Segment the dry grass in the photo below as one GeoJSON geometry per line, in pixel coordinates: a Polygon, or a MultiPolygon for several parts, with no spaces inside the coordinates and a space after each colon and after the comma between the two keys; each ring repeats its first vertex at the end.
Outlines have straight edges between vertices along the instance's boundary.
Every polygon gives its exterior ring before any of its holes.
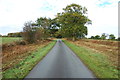
{"type": "MultiPolygon", "coordinates": [[[[100,52],[100,50],[95,50],[97,49],[96,46],[97,45],[98,47],[99,45],[103,46],[103,44],[101,45],[102,44],[97,44],[95,45],[94,43],[89,43],[89,41],[86,42],[90,45],[89,46],[86,44],[84,43],[87,41],[82,40],[84,41],[79,40],[75,42],[65,40],[64,42],[68,45],[67,46],[71,48],[71,51],[72,49],[75,53],[83,62],[92,72],[93,70],[93,72],[97,78],[100,78],[100,80],[103,80],[103,78],[109,78],[107,79],[116,78],[115,80],[118,78],[118,73],[119,75],[118,70],[119,72],[118,68],[119,69],[117,65],[113,64],[115,63],[111,61],[109,57],[110,56],[108,52],[107,54],[106,51],[100,52]]],[[[112,59],[114,59],[113,57],[112,59]]]]}
{"type": "Polygon", "coordinates": [[[104,55],[107,56],[108,60],[109,59],[113,66],[116,66],[118,69],[117,65],[118,67],[118,41],[114,41],[102,40],[96,40],[82,39],[83,40],[78,40],[74,42],[72,40],[71,42],[79,46],[82,46],[86,48],[89,48],[97,52],[99,52],[104,55]]]}
{"type": "Polygon", "coordinates": [[[29,53],[31,55],[27,55],[26,58],[25,58],[21,61],[16,64],[12,67],[2,72],[3,78],[4,79],[6,79],[13,78],[11,79],[15,78],[13,79],[17,78],[18,79],[19,78],[21,80],[26,76],[27,76],[27,75],[33,68],[37,63],[38,65],[38,62],[40,62],[52,48],[55,44],[56,42],[56,40],[52,41],[47,42],[49,41],[44,41],[44,44],[43,41],[41,45],[45,44],[43,45],[45,46],[40,47],[42,46],[39,47],[38,45],[37,49],[29,53]]]}
{"type": "Polygon", "coordinates": [[[46,41],[42,41],[38,43],[40,44],[34,44],[20,45],[6,46],[8,47],[3,48],[2,55],[2,67],[3,71],[4,71],[12,67],[16,64],[23,60],[24,59],[29,55],[30,55],[32,51],[34,51],[38,48],[42,47],[46,45],[51,41],[47,40],[46,41]]]}

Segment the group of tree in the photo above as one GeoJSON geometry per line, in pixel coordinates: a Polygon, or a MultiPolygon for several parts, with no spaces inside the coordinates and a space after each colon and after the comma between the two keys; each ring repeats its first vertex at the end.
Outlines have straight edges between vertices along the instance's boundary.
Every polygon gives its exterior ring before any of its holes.
{"type": "MultiPolygon", "coordinates": [[[[87,8],[85,7],[83,7],[77,4],[69,4],[71,5],[67,5],[64,9],[63,7],[63,12],[59,13],[57,13],[55,18],[51,19],[52,18],[41,17],[36,19],[36,21],[32,22],[33,21],[29,21],[24,24],[23,32],[22,33],[23,39],[29,42],[30,43],[38,42],[38,41],[47,39],[47,38],[51,37],[55,37],[59,38],[63,37],[71,39],[74,41],[75,40],[78,38],[86,38],[84,37],[88,34],[88,30],[86,25],[92,24],[92,21],[88,18],[87,13],[87,8]]],[[[91,39],[100,39],[104,40],[109,36],[109,39],[114,40],[115,38],[116,37],[112,34],[108,35],[109,34],[104,33],[100,36],[99,35],[93,36],[91,36],[91,39]]]]}
{"type": "Polygon", "coordinates": [[[23,38],[29,42],[32,43],[40,40],[47,39],[49,37],[59,37],[57,38],[63,37],[70,38],[74,40],[77,38],[81,38],[86,37],[84,36],[88,34],[87,27],[84,25],[89,24],[91,24],[91,20],[89,18],[88,20],[87,13],[87,8],[81,6],[77,4],[73,4],[66,6],[66,8],[63,8],[63,12],[59,13],[57,13],[56,17],[54,19],[43,17],[38,18],[35,22],[30,22],[32,21],[27,22],[24,24],[23,33],[23,38]]]}
{"type": "Polygon", "coordinates": [[[22,37],[23,32],[17,32],[13,33],[9,33],[6,35],[1,35],[0,33],[0,37],[22,37]]]}
{"type": "Polygon", "coordinates": [[[91,39],[102,39],[103,40],[107,39],[107,36],[109,40],[115,40],[116,36],[115,38],[114,34],[111,34],[109,35],[105,33],[104,33],[100,36],[101,35],[91,36],[90,40],[91,39]]]}
{"type": "Polygon", "coordinates": [[[44,17],[42,17],[38,18],[35,22],[30,21],[25,23],[24,25],[23,32],[23,39],[29,42],[30,43],[39,42],[40,40],[44,40],[48,38],[49,37],[58,37],[57,33],[58,31],[57,25],[58,27],[59,25],[55,20],[55,19],[48,18],[44,17]]]}
{"type": "Polygon", "coordinates": [[[13,33],[8,33],[7,36],[10,37],[22,37],[22,32],[17,32],[13,33]]]}

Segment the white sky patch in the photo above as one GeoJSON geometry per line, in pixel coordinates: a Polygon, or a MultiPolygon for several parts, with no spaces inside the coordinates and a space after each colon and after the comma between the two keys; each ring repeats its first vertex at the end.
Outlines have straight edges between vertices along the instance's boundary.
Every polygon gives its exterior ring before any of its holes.
{"type": "Polygon", "coordinates": [[[116,37],[118,37],[118,0],[0,0],[0,34],[4,35],[10,32],[17,32],[22,31],[23,26],[26,21],[31,21],[29,20],[35,21],[37,18],[42,17],[47,17],[54,18],[55,16],[58,12],[62,12],[62,8],[64,8],[68,5],[74,3],[78,4],[82,6],[85,6],[88,10],[88,16],[92,21],[92,25],[88,25],[88,37],[92,36],[93,35],[101,35],[102,33],[115,34],[116,37]]]}

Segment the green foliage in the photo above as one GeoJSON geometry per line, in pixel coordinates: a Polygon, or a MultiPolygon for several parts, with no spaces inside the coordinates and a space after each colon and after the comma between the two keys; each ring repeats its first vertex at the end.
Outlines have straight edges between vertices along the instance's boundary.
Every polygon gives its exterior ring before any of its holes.
{"type": "Polygon", "coordinates": [[[109,40],[116,40],[114,34],[111,34],[109,35],[105,33],[104,33],[100,36],[102,37],[98,36],[100,35],[92,36],[88,39],[100,39],[105,40],[107,36],[109,36],[109,40]]]}
{"type": "MultiPolygon", "coordinates": [[[[37,19],[36,24],[37,24],[39,28],[40,27],[44,28],[46,32],[47,32],[50,37],[56,37],[56,34],[60,26],[59,22],[55,19],[57,18],[52,19],[48,18],[44,17],[46,18],[41,17],[37,19]]],[[[45,36],[45,35],[44,34],[44,36],[45,36]]]]}
{"type": "Polygon", "coordinates": [[[37,19],[36,24],[39,26],[37,27],[41,27],[45,29],[49,28],[49,27],[51,23],[51,19],[49,19],[51,18],[41,17],[37,19]]]}
{"type": "Polygon", "coordinates": [[[65,11],[61,13],[58,13],[57,16],[57,21],[59,22],[60,26],[60,30],[62,34],[62,36],[67,37],[71,37],[76,38],[80,37],[81,38],[85,36],[86,34],[87,36],[87,27],[84,25],[87,24],[88,21],[91,21],[86,17],[88,16],[84,16],[87,14],[87,9],[84,7],[79,6],[81,5],[74,4],[70,4],[72,5],[68,5],[66,8],[62,9],[65,11]]]}
{"type": "Polygon", "coordinates": [[[105,40],[108,35],[109,34],[104,33],[101,35],[101,39],[105,40]]]}
{"type": "Polygon", "coordinates": [[[90,39],[94,39],[96,37],[92,36],[91,35],[90,39]]]}
{"type": "Polygon", "coordinates": [[[22,32],[17,32],[15,33],[8,33],[8,35],[6,36],[11,37],[22,37],[22,32]]]}
{"type": "Polygon", "coordinates": [[[60,25],[56,20],[56,18],[55,18],[51,20],[50,23],[49,29],[50,33],[50,37],[56,37],[57,33],[59,29],[60,25]]]}
{"type": "Polygon", "coordinates": [[[101,39],[99,35],[97,35],[93,38],[96,39],[101,39]]]}
{"type": "Polygon", "coordinates": [[[29,23],[31,22],[26,23],[24,28],[23,31],[25,35],[23,36],[28,39],[24,39],[30,42],[31,43],[35,42],[38,39],[34,39],[34,34],[35,36],[37,32],[37,36],[39,33],[36,31],[42,31],[40,30],[35,30],[38,29],[42,29],[42,30],[44,34],[45,35],[39,35],[39,37],[41,37],[46,36],[44,38],[51,37],[66,37],[75,39],[78,38],[83,38],[88,34],[87,27],[84,25],[92,23],[91,22],[91,20],[86,16],[87,12],[87,8],[81,6],[77,4],[72,4],[67,6],[65,7],[67,8],[63,8],[64,12],[60,13],[58,13],[56,17],[53,19],[48,18],[44,17],[41,17],[37,19],[35,23],[29,23]],[[43,30],[44,28],[44,32],[43,30]]]}
{"type": "Polygon", "coordinates": [[[94,36],[91,36],[90,39],[100,39],[102,38],[98,35],[94,36]]]}
{"type": "Polygon", "coordinates": [[[114,40],[115,40],[115,38],[114,34],[110,34],[109,37],[109,39],[114,40]]]}
{"type": "MultiPolygon", "coordinates": [[[[23,32],[25,32],[27,31],[28,34],[31,35],[27,41],[30,41],[30,43],[36,42],[34,40],[34,35],[36,34],[36,29],[40,28],[40,29],[44,29],[44,35],[40,35],[42,36],[46,36],[43,38],[52,37],[66,37],[75,39],[78,38],[83,38],[88,34],[87,27],[84,25],[92,23],[91,22],[91,20],[86,16],[87,12],[87,8],[81,6],[76,4],[73,4],[66,6],[66,8],[63,8],[64,12],[60,13],[58,13],[56,17],[53,19],[48,18],[44,17],[41,17],[36,20],[36,22],[31,24],[31,22],[28,28],[27,27],[27,25],[24,26],[27,28],[25,31],[23,28],[23,32]],[[31,27],[35,27],[33,28],[31,27]],[[35,28],[36,28],[35,30],[34,28],[35,28]]],[[[24,36],[24,37],[28,38],[25,36],[24,36]]],[[[27,33],[23,33],[25,34],[27,33]]]]}

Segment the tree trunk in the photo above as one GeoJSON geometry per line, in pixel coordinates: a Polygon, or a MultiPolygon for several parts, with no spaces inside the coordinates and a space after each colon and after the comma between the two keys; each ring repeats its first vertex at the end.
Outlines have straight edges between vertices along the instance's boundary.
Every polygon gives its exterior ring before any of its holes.
{"type": "Polygon", "coordinates": [[[72,40],[75,41],[75,37],[73,37],[72,40]]]}

